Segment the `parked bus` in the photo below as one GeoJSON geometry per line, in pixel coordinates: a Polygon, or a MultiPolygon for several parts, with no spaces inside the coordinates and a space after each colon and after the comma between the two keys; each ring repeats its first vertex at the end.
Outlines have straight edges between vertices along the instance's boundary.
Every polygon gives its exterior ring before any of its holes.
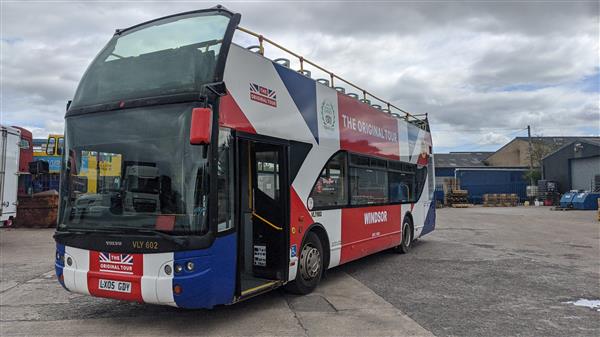
{"type": "Polygon", "coordinates": [[[44,161],[48,162],[49,174],[57,174],[60,172],[62,155],[64,150],[64,136],[57,134],[51,134],[45,139],[34,139],[33,158],[34,161],[44,161]]]}
{"type": "Polygon", "coordinates": [[[433,231],[436,220],[432,200],[434,178],[431,137],[426,115],[416,116],[403,111],[329,71],[327,80],[309,78],[309,67],[325,70],[312,62],[300,57],[300,72],[291,68],[288,59],[270,60],[264,56],[264,44],[282,48],[274,42],[238,26],[240,15],[219,7],[167,16],[118,31],[87,69],[66,112],[65,151],[61,183],[61,213],[56,233],[56,272],[60,283],[69,291],[102,297],[191,308],[211,308],[216,305],[234,303],[280,286],[304,295],[315,289],[325,270],[385,249],[408,252],[414,239],[433,231]],[[113,178],[111,188],[84,191],[77,178],[89,152],[116,156],[136,169],[123,170],[113,178]],[[231,42],[235,33],[258,37],[259,46],[246,48],[231,42]],[[344,91],[345,87],[359,92],[362,98],[344,91]]]}

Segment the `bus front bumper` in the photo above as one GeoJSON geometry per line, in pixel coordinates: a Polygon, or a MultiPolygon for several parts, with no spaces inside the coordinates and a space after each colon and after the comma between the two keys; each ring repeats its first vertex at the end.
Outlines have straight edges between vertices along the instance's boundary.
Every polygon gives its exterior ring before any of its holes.
{"type": "MultiPolygon", "coordinates": [[[[210,308],[218,304],[228,304],[232,302],[235,282],[235,265],[228,266],[221,263],[221,256],[215,255],[214,248],[193,251],[145,254],[107,253],[71,247],[57,244],[55,263],[56,274],[60,284],[68,291],[99,297],[188,308],[210,308]],[[227,273],[222,272],[225,266],[227,273]]],[[[216,241],[214,246],[220,246],[216,241]]]]}

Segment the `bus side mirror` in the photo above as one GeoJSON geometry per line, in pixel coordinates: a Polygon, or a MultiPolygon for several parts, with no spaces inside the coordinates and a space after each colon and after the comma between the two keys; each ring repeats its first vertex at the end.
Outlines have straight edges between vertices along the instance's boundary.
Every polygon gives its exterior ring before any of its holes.
{"type": "Polygon", "coordinates": [[[212,110],[209,108],[194,108],[192,111],[190,131],[190,144],[195,145],[202,145],[210,143],[212,124],[212,110]]]}

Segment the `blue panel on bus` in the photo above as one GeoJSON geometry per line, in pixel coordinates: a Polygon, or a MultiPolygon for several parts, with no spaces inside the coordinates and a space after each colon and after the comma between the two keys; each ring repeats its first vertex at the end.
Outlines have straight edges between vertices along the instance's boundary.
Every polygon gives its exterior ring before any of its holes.
{"type": "Polygon", "coordinates": [[[273,64],[298,109],[318,144],[319,143],[317,111],[316,94],[316,82],[313,80],[290,69],[278,64],[273,64]]]}
{"type": "Polygon", "coordinates": [[[435,228],[436,213],[435,210],[435,201],[433,201],[430,205],[427,214],[422,231],[420,236],[422,236],[433,231],[435,228]]]}
{"type": "MultiPolygon", "coordinates": [[[[63,272],[64,264],[64,259],[59,259],[58,256],[55,256],[55,270],[57,278],[62,286],[66,288],[64,285],[64,282],[61,276],[62,276],[63,272]]],[[[65,251],[65,246],[57,243],[56,246],[56,254],[61,256],[59,257],[64,257],[65,251]]]]}
{"type": "Polygon", "coordinates": [[[216,305],[231,303],[234,295],[236,278],[237,246],[236,233],[216,238],[211,248],[201,250],[174,252],[175,264],[181,264],[184,268],[183,272],[174,275],[173,286],[178,285],[182,287],[182,294],[173,296],[178,307],[189,308],[211,308],[216,305]],[[193,262],[194,269],[191,273],[185,269],[186,262],[193,262]]]}

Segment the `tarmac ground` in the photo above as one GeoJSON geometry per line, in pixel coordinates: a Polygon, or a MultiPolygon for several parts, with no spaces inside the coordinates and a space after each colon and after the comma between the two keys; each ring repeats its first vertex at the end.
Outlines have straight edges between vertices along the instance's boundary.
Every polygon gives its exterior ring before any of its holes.
{"type": "Polygon", "coordinates": [[[0,336],[21,336],[190,335],[225,336],[234,335],[291,336],[494,336],[526,335],[547,336],[600,336],[600,310],[569,304],[580,299],[600,300],[600,225],[595,212],[577,211],[562,212],[543,207],[489,208],[474,207],[465,209],[438,209],[436,231],[418,240],[408,255],[399,255],[386,251],[331,270],[315,293],[305,296],[294,296],[278,290],[235,305],[219,307],[212,310],[188,310],[95,298],[66,292],[56,281],[53,269],[54,244],[51,229],[0,229],[0,336]]]}

